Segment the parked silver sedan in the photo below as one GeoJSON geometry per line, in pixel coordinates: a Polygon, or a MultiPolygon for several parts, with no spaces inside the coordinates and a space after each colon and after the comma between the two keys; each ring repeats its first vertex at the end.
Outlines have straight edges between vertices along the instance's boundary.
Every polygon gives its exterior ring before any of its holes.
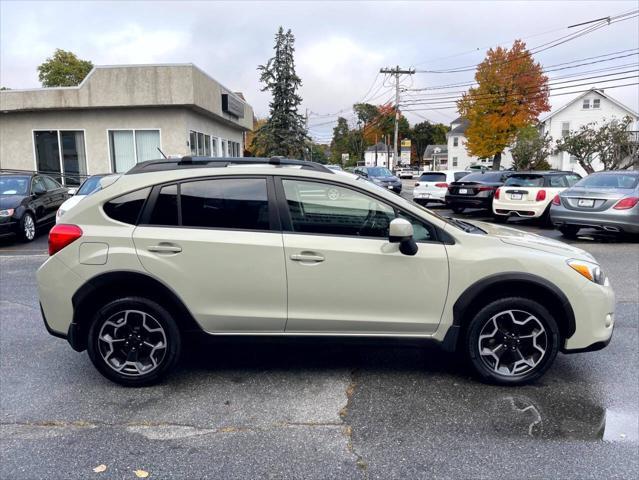
{"type": "Polygon", "coordinates": [[[580,228],[595,228],[606,231],[639,234],[639,171],[608,171],[595,173],[579,181],[572,187],[563,191],[553,199],[550,214],[552,223],[559,229],[564,236],[570,238],[576,236],[580,228]]]}

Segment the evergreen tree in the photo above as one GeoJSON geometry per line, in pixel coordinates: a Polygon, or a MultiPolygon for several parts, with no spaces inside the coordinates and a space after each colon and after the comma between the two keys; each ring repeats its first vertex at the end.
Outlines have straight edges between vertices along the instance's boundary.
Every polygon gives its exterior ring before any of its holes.
{"type": "Polygon", "coordinates": [[[268,156],[284,156],[292,158],[302,158],[309,140],[305,124],[304,117],[298,113],[298,108],[302,101],[297,92],[302,82],[295,72],[294,55],[294,37],[290,29],[286,33],[281,26],[275,36],[275,55],[264,65],[260,65],[257,70],[261,71],[260,80],[264,85],[262,91],[270,90],[273,99],[270,103],[270,115],[265,125],[260,128],[256,133],[253,144],[268,156]]]}

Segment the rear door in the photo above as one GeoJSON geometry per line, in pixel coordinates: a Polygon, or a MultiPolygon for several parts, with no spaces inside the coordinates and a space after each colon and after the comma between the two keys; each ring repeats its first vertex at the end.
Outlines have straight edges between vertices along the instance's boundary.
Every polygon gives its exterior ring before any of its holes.
{"type": "Polygon", "coordinates": [[[273,205],[272,180],[268,177],[223,177],[196,179],[155,187],[149,198],[140,223],[134,232],[133,237],[138,256],[144,268],[175,291],[206,331],[223,333],[262,332],[283,332],[286,319],[286,277],[282,239],[277,212],[273,205]]]}

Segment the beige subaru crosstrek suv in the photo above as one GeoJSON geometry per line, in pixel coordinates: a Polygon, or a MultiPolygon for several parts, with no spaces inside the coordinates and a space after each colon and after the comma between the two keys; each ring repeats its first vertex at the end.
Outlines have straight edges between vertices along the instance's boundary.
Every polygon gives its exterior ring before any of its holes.
{"type": "Polygon", "coordinates": [[[335,172],[315,163],[283,159],[187,158],[143,162],[77,204],[49,234],[49,258],[37,272],[41,308],[48,332],[66,339],[76,351],[85,351],[101,374],[120,384],[139,386],[159,381],[176,363],[188,333],[197,332],[212,336],[269,336],[398,337],[437,341],[445,350],[463,353],[480,378],[494,383],[516,385],[536,380],[550,367],[558,351],[567,353],[597,350],[609,344],[614,326],[614,294],[607,278],[591,255],[570,245],[502,226],[444,218],[358,177],[335,172]]]}

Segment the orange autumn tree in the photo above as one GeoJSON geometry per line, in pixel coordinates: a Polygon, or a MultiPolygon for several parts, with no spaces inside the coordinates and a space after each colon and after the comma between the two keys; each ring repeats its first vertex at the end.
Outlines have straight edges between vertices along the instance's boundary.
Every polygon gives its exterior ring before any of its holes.
{"type": "Polygon", "coordinates": [[[522,40],[516,40],[511,49],[498,48],[489,50],[483,62],[478,65],[475,77],[478,86],[472,88],[456,103],[460,114],[470,122],[466,131],[467,143],[466,148],[471,155],[483,158],[493,158],[493,169],[499,169],[501,162],[502,151],[513,142],[519,129],[535,122],[540,114],[550,110],[548,81],[540,64],[535,61],[522,40]]]}
{"type": "MultiPolygon", "coordinates": [[[[372,145],[377,142],[381,142],[385,136],[391,142],[394,130],[395,112],[394,106],[389,103],[387,104],[376,106],[376,113],[370,122],[363,124],[362,132],[364,140],[368,145],[372,145]]],[[[400,139],[408,135],[410,127],[406,118],[400,114],[399,127],[400,139]]]]}

